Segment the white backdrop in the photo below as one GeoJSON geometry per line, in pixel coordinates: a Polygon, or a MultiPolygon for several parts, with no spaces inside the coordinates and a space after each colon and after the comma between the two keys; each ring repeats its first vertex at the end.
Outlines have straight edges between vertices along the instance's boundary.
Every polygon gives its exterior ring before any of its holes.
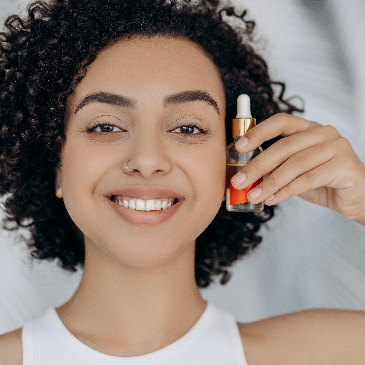
{"type": "MultiPolygon", "coordinates": [[[[225,286],[215,285],[201,291],[205,298],[232,312],[238,321],[251,321],[278,314],[315,307],[358,309],[365,310],[365,227],[345,219],[335,212],[307,203],[296,196],[280,204],[275,217],[261,231],[264,237],[263,242],[258,249],[236,264],[233,269],[233,279],[225,286]]],[[[363,68],[365,61],[365,2],[361,0],[321,0],[237,0],[233,2],[240,9],[249,9],[248,17],[256,21],[257,46],[268,62],[273,78],[287,83],[287,96],[298,95],[305,99],[306,112],[303,116],[308,119],[335,126],[343,136],[349,139],[361,159],[365,162],[365,72],[363,68]]],[[[81,272],[74,274],[67,273],[58,268],[56,262],[30,263],[24,244],[17,242],[16,235],[0,230],[0,334],[20,327],[28,320],[43,313],[48,307],[61,305],[69,299],[79,283],[81,272]]],[[[11,0],[0,0],[0,19],[1,25],[9,14],[19,12],[29,1],[11,0]]]]}

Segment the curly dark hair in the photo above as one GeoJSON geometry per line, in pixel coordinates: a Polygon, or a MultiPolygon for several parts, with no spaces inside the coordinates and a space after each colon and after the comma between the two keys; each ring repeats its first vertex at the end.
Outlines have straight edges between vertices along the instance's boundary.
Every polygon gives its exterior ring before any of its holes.
{"type": "MultiPolygon", "coordinates": [[[[252,48],[254,22],[246,20],[246,11],[239,13],[230,5],[220,6],[219,1],[157,0],[57,0],[49,3],[37,1],[29,5],[26,19],[15,15],[8,17],[5,23],[6,30],[0,34],[0,195],[5,197],[3,205],[6,216],[2,227],[10,231],[26,226],[30,232],[30,239],[26,240],[32,258],[49,260],[58,259],[58,266],[73,273],[79,264],[83,269],[85,256],[83,235],[68,215],[62,199],[55,197],[55,171],[64,140],[64,118],[67,99],[86,73],[86,69],[95,59],[99,51],[113,40],[136,35],[148,36],[161,35],[183,37],[199,45],[212,59],[220,73],[225,89],[227,110],[226,117],[227,144],[231,142],[231,121],[235,116],[237,95],[244,93],[250,95],[253,114],[259,123],[278,112],[290,113],[302,110],[283,98],[285,84],[271,81],[266,62],[252,48]],[[230,18],[241,24],[236,26],[230,25],[230,18]],[[277,96],[275,90],[278,84],[281,90],[277,96]]],[[[229,213],[223,204],[213,221],[197,239],[196,249],[195,272],[197,285],[202,288],[209,286],[215,275],[221,275],[220,283],[225,284],[231,278],[227,268],[262,241],[258,233],[260,226],[274,216],[274,207],[266,206],[261,213],[229,213]]],[[[281,137],[262,145],[265,149],[281,137]]]]}

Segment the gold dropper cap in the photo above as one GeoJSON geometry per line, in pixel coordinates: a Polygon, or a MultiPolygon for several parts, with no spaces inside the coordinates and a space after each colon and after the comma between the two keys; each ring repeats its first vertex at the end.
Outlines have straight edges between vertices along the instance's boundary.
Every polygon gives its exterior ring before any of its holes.
{"type": "Polygon", "coordinates": [[[242,136],[256,125],[256,119],[252,118],[250,104],[250,100],[249,96],[245,94],[241,94],[237,100],[237,114],[236,118],[232,119],[232,136],[234,137],[238,136],[242,136]]]}

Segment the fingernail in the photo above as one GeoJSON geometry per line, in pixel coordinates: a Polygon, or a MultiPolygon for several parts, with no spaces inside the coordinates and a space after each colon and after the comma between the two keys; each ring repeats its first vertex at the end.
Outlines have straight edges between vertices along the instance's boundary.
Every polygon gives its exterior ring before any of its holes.
{"type": "Polygon", "coordinates": [[[275,198],[275,194],[273,194],[273,195],[265,200],[268,202],[274,199],[275,198]]]}
{"type": "Polygon", "coordinates": [[[246,174],[244,173],[240,173],[236,174],[232,179],[232,182],[236,184],[237,185],[242,184],[246,179],[246,174]]]}
{"type": "Polygon", "coordinates": [[[236,147],[238,148],[242,148],[248,145],[249,141],[248,138],[244,137],[245,138],[241,138],[238,142],[237,140],[236,147]]]}
{"type": "Polygon", "coordinates": [[[253,199],[255,199],[261,195],[262,191],[262,189],[258,188],[256,188],[252,190],[249,192],[249,194],[253,199]]]}

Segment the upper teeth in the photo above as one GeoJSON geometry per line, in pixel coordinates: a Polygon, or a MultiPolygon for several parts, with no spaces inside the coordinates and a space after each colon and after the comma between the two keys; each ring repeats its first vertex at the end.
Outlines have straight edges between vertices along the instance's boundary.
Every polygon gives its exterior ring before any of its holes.
{"type": "Polygon", "coordinates": [[[157,210],[165,209],[172,206],[173,201],[175,200],[174,198],[164,199],[155,199],[145,200],[133,198],[125,197],[123,197],[122,201],[121,199],[117,199],[113,197],[113,202],[114,202],[121,206],[134,210],[146,211],[157,210]]]}

